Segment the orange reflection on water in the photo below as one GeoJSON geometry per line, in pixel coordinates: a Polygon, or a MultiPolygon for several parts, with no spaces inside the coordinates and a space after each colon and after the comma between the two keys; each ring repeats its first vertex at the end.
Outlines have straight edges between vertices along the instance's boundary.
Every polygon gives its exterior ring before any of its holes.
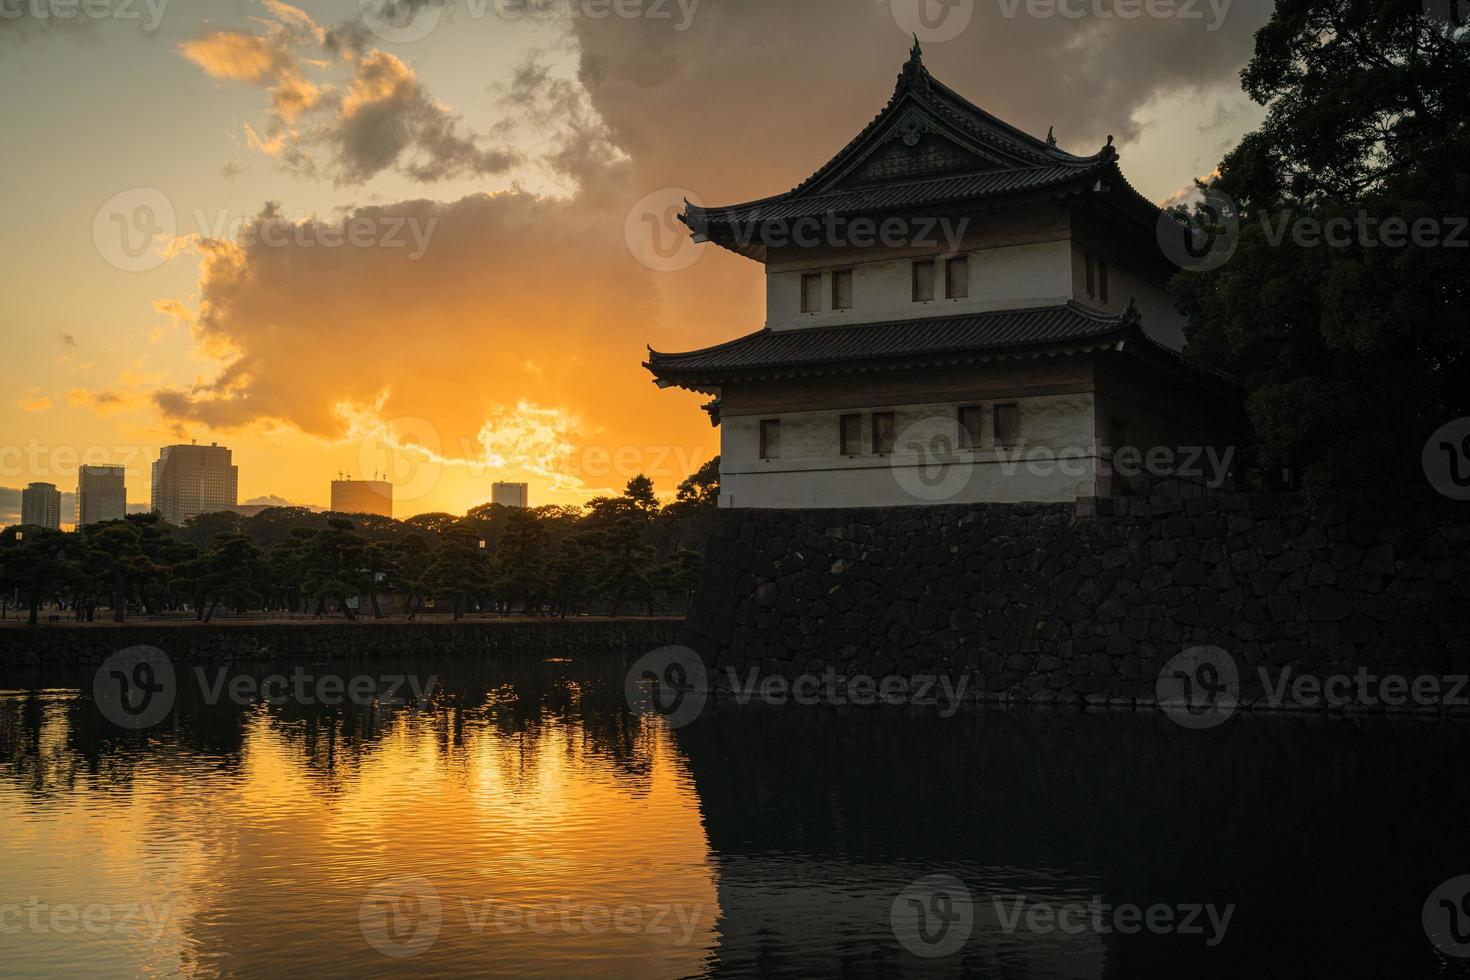
{"type": "Polygon", "coordinates": [[[573,688],[540,711],[489,694],[484,703],[389,713],[282,712],[264,706],[202,710],[142,737],[93,732],[78,692],[0,695],[8,754],[0,757],[0,822],[10,866],[0,878],[0,907],[19,907],[21,929],[0,931],[0,952],[9,973],[213,974],[277,972],[287,964],[312,972],[385,975],[406,970],[560,976],[687,975],[701,973],[717,940],[715,884],[691,778],[667,731],[621,713],[582,712],[573,688]],[[380,953],[371,896],[416,880],[428,882],[437,901],[437,933],[407,958],[380,953]],[[56,929],[50,915],[66,907],[140,910],[137,930],[56,929]]]}

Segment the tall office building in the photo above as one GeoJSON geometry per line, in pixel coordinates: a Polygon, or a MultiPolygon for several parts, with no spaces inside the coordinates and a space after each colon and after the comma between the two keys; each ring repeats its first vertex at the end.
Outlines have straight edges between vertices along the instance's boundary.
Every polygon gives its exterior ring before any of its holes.
{"type": "Polygon", "coordinates": [[[230,509],[237,505],[238,467],[231,463],[231,450],[212,442],[209,446],[179,445],[163,447],[159,458],[152,466],[152,509],[165,522],[177,525],[200,514],[230,509]]]}
{"type": "Polygon", "coordinates": [[[393,490],[392,484],[387,481],[340,479],[331,482],[331,511],[346,514],[368,514],[392,518],[393,490]]]}
{"type": "Polygon", "coordinates": [[[513,507],[524,508],[529,507],[528,496],[528,483],[495,482],[492,486],[492,503],[513,507]]]}
{"type": "Polygon", "coordinates": [[[84,465],[79,468],[76,504],[76,525],[80,527],[104,521],[117,520],[126,517],[125,469],[120,466],[84,465]]]}
{"type": "Polygon", "coordinates": [[[60,494],[55,484],[45,483],[31,483],[22,491],[21,524],[59,530],[60,526],[60,494]]]}

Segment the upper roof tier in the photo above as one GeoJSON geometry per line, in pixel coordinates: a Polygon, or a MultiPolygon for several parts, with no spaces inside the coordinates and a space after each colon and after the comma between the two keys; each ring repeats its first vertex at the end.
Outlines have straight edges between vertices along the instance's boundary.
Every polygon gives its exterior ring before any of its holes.
{"type": "Polygon", "coordinates": [[[1094,155],[1078,156],[1060,149],[1050,135],[1043,141],[991,115],[931,76],[924,64],[917,40],[889,101],[873,120],[831,160],[790,191],[767,198],[717,208],[687,203],[682,219],[698,240],[708,240],[762,261],[766,250],[749,232],[750,226],[814,216],[882,213],[1014,196],[1061,196],[1107,190],[1116,185],[1137,201],[1153,209],[1122,180],[1112,139],[1094,155]]]}

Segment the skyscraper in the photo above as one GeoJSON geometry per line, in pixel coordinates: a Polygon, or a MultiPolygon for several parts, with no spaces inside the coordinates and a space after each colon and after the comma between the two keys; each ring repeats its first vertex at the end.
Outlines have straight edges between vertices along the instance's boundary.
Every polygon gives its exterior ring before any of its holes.
{"type": "Polygon", "coordinates": [[[231,463],[232,454],[230,449],[211,442],[210,446],[178,445],[163,447],[159,458],[152,466],[152,509],[165,522],[177,525],[194,516],[233,508],[237,505],[238,467],[231,463]]]}
{"type": "Polygon", "coordinates": [[[22,525],[31,525],[60,530],[60,494],[55,484],[45,483],[31,483],[22,492],[21,521],[22,525]]]}
{"type": "Polygon", "coordinates": [[[120,466],[84,465],[79,468],[76,507],[76,525],[80,527],[104,521],[123,519],[126,515],[125,469],[120,466]]]}
{"type": "Polygon", "coordinates": [[[392,518],[393,490],[392,484],[387,481],[340,479],[331,482],[331,511],[346,514],[369,514],[392,518]]]}
{"type": "Polygon", "coordinates": [[[495,482],[492,486],[492,503],[513,507],[524,508],[529,506],[528,495],[528,483],[495,482]]]}

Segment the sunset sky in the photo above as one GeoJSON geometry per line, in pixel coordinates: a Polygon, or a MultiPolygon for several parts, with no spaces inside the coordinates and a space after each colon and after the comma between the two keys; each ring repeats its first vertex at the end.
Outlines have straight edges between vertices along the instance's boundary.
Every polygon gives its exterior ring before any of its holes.
{"type": "Polygon", "coordinates": [[[1115,134],[1123,170],[1142,193],[1161,203],[1208,171],[1261,114],[1239,91],[1237,77],[1269,8],[1259,0],[1179,2],[1174,16],[1125,19],[1090,1],[1062,5],[1077,18],[1022,0],[620,0],[620,4],[578,0],[529,17],[507,0],[414,0],[395,22],[376,16],[376,0],[325,0],[292,6],[273,0],[88,0],[89,15],[61,0],[0,0],[0,162],[3,166],[0,315],[0,524],[16,521],[19,488],[35,480],[74,490],[78,462],[126,464],[130,502],[149,502],[148,464],[166,443],[215,440],[234,449],[242,503],[266,496],[324,506],[334,475],[384,472],[399,485],[396,517],[485,503],[493,480],[529,480],[533,503],[576,503],[647,471],[665,493],[719,447],[697,395],[656,389],[640,366],[647,343],[665,351],[704,346],[760,327],[763,317],[762,267],[713,248],[662,256],[648,238],[684,196],[719,205],[784,191],[809,175],[863,127],[887,100],[918,26],[931,72],[982,107],[1037,135],[1053,125],[1061,147],[1089,155],[1115,134]]]}

